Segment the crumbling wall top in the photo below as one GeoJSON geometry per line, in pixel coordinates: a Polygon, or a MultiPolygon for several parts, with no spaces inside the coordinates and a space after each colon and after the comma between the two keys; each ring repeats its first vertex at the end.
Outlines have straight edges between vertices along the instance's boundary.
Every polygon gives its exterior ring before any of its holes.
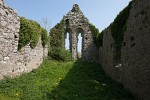
{"type": "Polygon", "coordinates": [[[79,12],[80,10],[79,6],[77,5],[79,4],[74,4],[72,10],[70,11],[75,12],[79,12]]]}

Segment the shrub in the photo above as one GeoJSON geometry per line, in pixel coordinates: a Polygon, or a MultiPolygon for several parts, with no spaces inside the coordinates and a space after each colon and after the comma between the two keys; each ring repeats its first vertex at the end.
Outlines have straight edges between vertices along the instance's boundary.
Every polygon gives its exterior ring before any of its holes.
{"type": "Polygon", "coordinates": [[[52,60],[53,59],[61,61],[71,61],[72,59],[71,53],[67,50],[60,48],[51,48],[51,49],[48,54],[49,58],[50,56],[52,60]]]}
{"type": "Polygon", "coordinates": [[[41,34],[42,46],[45,47],[45,46],[48,42],[48,34],[46,29],[42,28],[41,29],[41,34]]]}
{"type": "Polygon", "coordinates": [[[65,26],[64,20],[63,20],[55,26],[50,30],[50,47],[51,47],[54,48],[52,47],[59,48],[64,48],[64,36],[65,30],[64,26],[65,26]]]}
{"type": "Polygon", "coordinates": [[[93,39],[94,39],[94,44],[95,42],[96,47],[99,47],[99,41],[97,39],[98,34],[99,36],[99,31],[93,24],[89,23],[89,27],[91,31],[93,39]]]}
{"type": "Polygon", "coordinates": [[[65,50],[64,45],[64,34],[66,29],[65,26],[66,26],[64,22],[64,20],[63,20],[55,26],[50,30],[50,45],[49,54],[48,54],[50,58],[57,60],[66,61],[70,61],[72,59],[71,54],[68,50],[65,50]]]}
{"type": "Polygon", "coordinates": [[[41,33],[40,26],[37,22],[30,20],[24,19],[26,18],[21,17],[20,20],[20,27],[19,36],[19,40],[18,49],[20,49],[29,43],[30,43],[31,48],[34,48],[37,44],[39,40],[40,34],[41,33]]]}

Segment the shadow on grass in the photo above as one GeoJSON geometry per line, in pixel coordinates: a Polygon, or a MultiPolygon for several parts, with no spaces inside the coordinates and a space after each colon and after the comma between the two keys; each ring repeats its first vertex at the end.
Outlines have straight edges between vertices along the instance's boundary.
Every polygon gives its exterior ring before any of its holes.
{"type": "Polygon", "coordinates": [[[102,69],[99,64],[90,62],[83,62],[78,60],[78,61],[75,62],[70,70],[64,79],[59,78],[61,79],[60,80],[57,86],[58,87],[53,87],[53,89],[54,90],[45,92],[46,96],[42,99],[51,100],[133,100],[133,98],[131,94],[128,91],[124,90],[123,86],[121,84],[114,81],[107,77],[102,69]]]}

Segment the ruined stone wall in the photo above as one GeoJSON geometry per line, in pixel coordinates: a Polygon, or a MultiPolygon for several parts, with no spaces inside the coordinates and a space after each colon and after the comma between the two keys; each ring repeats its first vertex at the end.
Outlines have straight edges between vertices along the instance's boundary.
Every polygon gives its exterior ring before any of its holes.
{"type": "Polygon", "coordinates": [[[18,55],[16,63],[17,67],[16,65],[15,70],[16,73],[15,74],[19,73],[17,74],[19,74],[23,72],[28,72],[32,71],[32,69],[38,68],[38,66],[42,63],[43,59],[44,51],[43,53],[43,48],[41,44],[41,43],[40,39],[37,45],[34,49],[31,49],[29,44],[22,48],[18,53],[18,55]]]}
{"type": "Polygon", "coordinates": [[[10,8],[5,4],[4,3],[2,0],[0,0],[0,77],[2,77],[2,75],[6,75],[13,72],[12,67],[15,66],[15,62],[17,59],[17,51],[19,36],[18,32],[19,32],[20,25],[19,18],[14,10],[10,8]]]}
{"type": "Polygon", "coordinates": [[[108,28],[104,30],[103,41],[103,47],[100,47],[99,50],[99,61],[106,73],[114,79],[120,80],[118,79],[118,75],[116,75],[117,67],[115,67],[117,64],[115,58],[115,47],[114,49],[115,41],[114,42],[113,38],[111,34],[111,30],[109,26],[108,28]]]}
{"type": "Polygon", "coordinates": [[[104,33],[103,42],[103,47],[100,47],[99,52],[99,61],[107,74],[114,79],[123,83],[123,85],[131,91],[134,95],[136,99],[141,100],[150,100],[150,73],[150,26],[149,28],[150,22],[150,1],[148,0],[133,0],[133,3],[131,8],[129,17],[127,21],[127,28],[124,34],[124,39],[122,45],[121,58],[121,62],[117,63],[114,58],[115,58],[115,47],[111,32],[110,27],[107,28],[104,33]]]}
{"type": "Polygon", "coordinates": [[[66,24],[67,31],[70,33],[69,39],[70,37],[70,50],[72,54],[72,56],[74,60],[78,58],[77,48],[78,40],[78,36],[80,32],[82,36],[82,58],[83,60],[92,61],[97,61],[98,55],[98,51],[94,43],[94,42],[91,31],[90,32],[89,23],[88,19],[84,16],[84,15],[80,9],[77,4],[75,4],[70,12],[65,16],[64,17],[63,19],[65,20],[66,24]]]}
{"type": "Polygon", "coordinates": [[[0,79],[4,78],[6,76],[14,76],[19,75],[24,72],[28,72],[35,68],[36,68],[41,64],[43,60],[43,56],[46,56],[48,52],[48,49],[46,48],[43,49],[43,48],[41,44],[41,38],[39,41],[36,47],[33,49],[30,48],[29,44],[27,45],[19,51],[18,52],[18,47],[19,33],[20,23],[19,18],[15,11],[7,6],[2,0],[0,0],[0,79]]]}
{"type": "Polygon", "coordinates": [[[130,15],[128,20],[127,29],[124,35],[124,45],[122,49],[122,64],[123,76],[121,81],[123,82],[125,86],[129,88],[135,95],[138,95],[139,99],[144,100],[150,100],[150,0],[136,0],[132,6],[132,8],[130,11],[130,15]]]}

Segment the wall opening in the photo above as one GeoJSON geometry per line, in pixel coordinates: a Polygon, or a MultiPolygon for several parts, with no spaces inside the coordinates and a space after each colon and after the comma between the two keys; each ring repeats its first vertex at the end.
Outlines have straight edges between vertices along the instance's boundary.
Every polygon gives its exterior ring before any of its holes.
{"type": "Polygon", "coordinates": [[[78,39],[77,43],[78,41],[77,46],[77,57],[80,58],[82,57],[82,44],[83,46],[82,41],[82,34],[80,32],[78,35],[78,39]]]}
{"type": "Polygon", "coordinates": [[[71,35],[67,32],[65,36],[65,50],[69,50],[70,52],[70,42],[69,35],[71,35]]]}

